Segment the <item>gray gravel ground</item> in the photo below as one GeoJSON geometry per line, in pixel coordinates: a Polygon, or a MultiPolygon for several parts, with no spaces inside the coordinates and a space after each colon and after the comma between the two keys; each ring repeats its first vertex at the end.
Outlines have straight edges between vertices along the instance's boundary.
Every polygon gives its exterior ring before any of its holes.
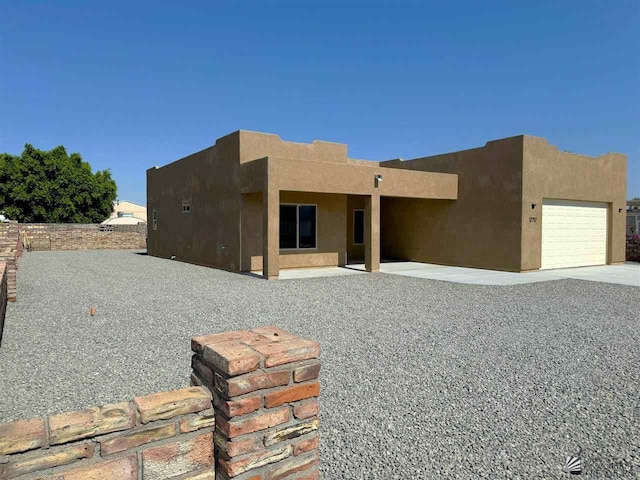
{"type": "Polygon", "coordinates": [[[585,471],[582,478],[614,479],[640,477],[640,333],[638,311],[640,288],[573,280],[504,287],[473,286],[380,274],[273,282],[123,251],[26,253],[19,267],[19,303],[10,305],[0,357],[0,421],[82,408],[187,385],[190,360],[189,340],[194,335],[273,324],[321,342],[323,351],[321,469],[326,479],[503,478],[569,478],[561,470],[567,454],[582,446],[585,471]],[[98,309],[95,317],[87,315],[91,305],[98,309]]]}

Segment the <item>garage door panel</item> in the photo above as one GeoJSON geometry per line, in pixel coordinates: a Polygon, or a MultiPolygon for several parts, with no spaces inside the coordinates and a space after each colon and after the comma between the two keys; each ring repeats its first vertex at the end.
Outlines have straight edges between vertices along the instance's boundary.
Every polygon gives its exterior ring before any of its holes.
{"type": "Polygon", "coordinates": [[[608,211],[607,204],[601,203],[559,201],[555,200],[544,200],[542,211],[542,232],[541,269],[571,267],[606,264],[607,250],[608,211]]]}

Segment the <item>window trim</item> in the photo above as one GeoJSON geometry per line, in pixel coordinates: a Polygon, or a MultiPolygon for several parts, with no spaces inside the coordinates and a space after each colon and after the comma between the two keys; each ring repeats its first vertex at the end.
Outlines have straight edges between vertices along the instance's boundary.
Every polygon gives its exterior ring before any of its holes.
{"type": "MultiPolygon", "coordinates": [[[[299,203],[280,203],[279,206],[296,206],[296,247],[283,248],[279,248],[280,251],[310,251],[318,249],[318,208],[317,204],[299,203]],[[315,207],[315,247],[299,247],[299,240],[300,236],[299,227],[300,227],[299,220],[299,206],[311,206],[315,207]]],[[[279,217],[278,222],[281,221],[279,217]]],[[[280,241],[280,238],[277,240],[280,241]]]]}
{"type": "Polygon", "coordinates": [[[353,209],[353,221],[352,228],[353,232],[352,239],[352,245],[362,246],[366,243],[364,243],[365,235],[365,227],[363,223],[363,242],[361,243],[356,243],[355,239],[355,235],[356,231],[355,226],[356,222],[355,218],[356,216],[356,212],[363,212],[363,222],[366,223],[365,220],[365,213],[366,213],[365,209],[359,209],[355,208],[357,209],[353,209]]]}

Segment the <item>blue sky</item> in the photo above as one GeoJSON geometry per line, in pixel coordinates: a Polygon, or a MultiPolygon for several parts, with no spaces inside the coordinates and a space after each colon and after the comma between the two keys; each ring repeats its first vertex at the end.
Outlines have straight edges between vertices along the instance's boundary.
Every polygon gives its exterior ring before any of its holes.
{"type": "Polygon", "coordinates": [[[240,128],[276,133],[286,140],[307,142],[316,139],[348,143],[350,157],[379,160],[397,157],[409,158],[481,146],[488,140],[525,133],[544,137],[563,150],[592,155],[614,151],[628,154],[628,197],[640,196],[640,5],[637,1],[442,2],[375,1],[203,2],[97,2],[0,0],[0,152],[20,153],[25,142],[46,150],[60,144],[80,153],[96,169],[110,168],[119,186],[119,198],[145,203],[145,170],[154,165],[162,165],[215,143],[215,139],[240,128]]]}

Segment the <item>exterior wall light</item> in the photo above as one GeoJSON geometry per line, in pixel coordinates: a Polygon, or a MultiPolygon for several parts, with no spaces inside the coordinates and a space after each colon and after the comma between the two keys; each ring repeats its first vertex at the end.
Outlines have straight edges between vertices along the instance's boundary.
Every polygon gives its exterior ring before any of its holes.
{"type": "Polygon", "coordinates": [[[621,208],[619,208],[619,213],[622,213],[623,209],[621,208]]]}
{"type": "Polygon", "coordinates": [[[531,206],[532,209],[535,209],[537,205],[538,204],[532,203],[531,206]]]}
{"type": "Polygon", "coordinates": [[[382,175],[375,175],[374,177],[375,181],[375,185],[376,189],[378,187],[380,182],[382,182],[382,175]]]}

